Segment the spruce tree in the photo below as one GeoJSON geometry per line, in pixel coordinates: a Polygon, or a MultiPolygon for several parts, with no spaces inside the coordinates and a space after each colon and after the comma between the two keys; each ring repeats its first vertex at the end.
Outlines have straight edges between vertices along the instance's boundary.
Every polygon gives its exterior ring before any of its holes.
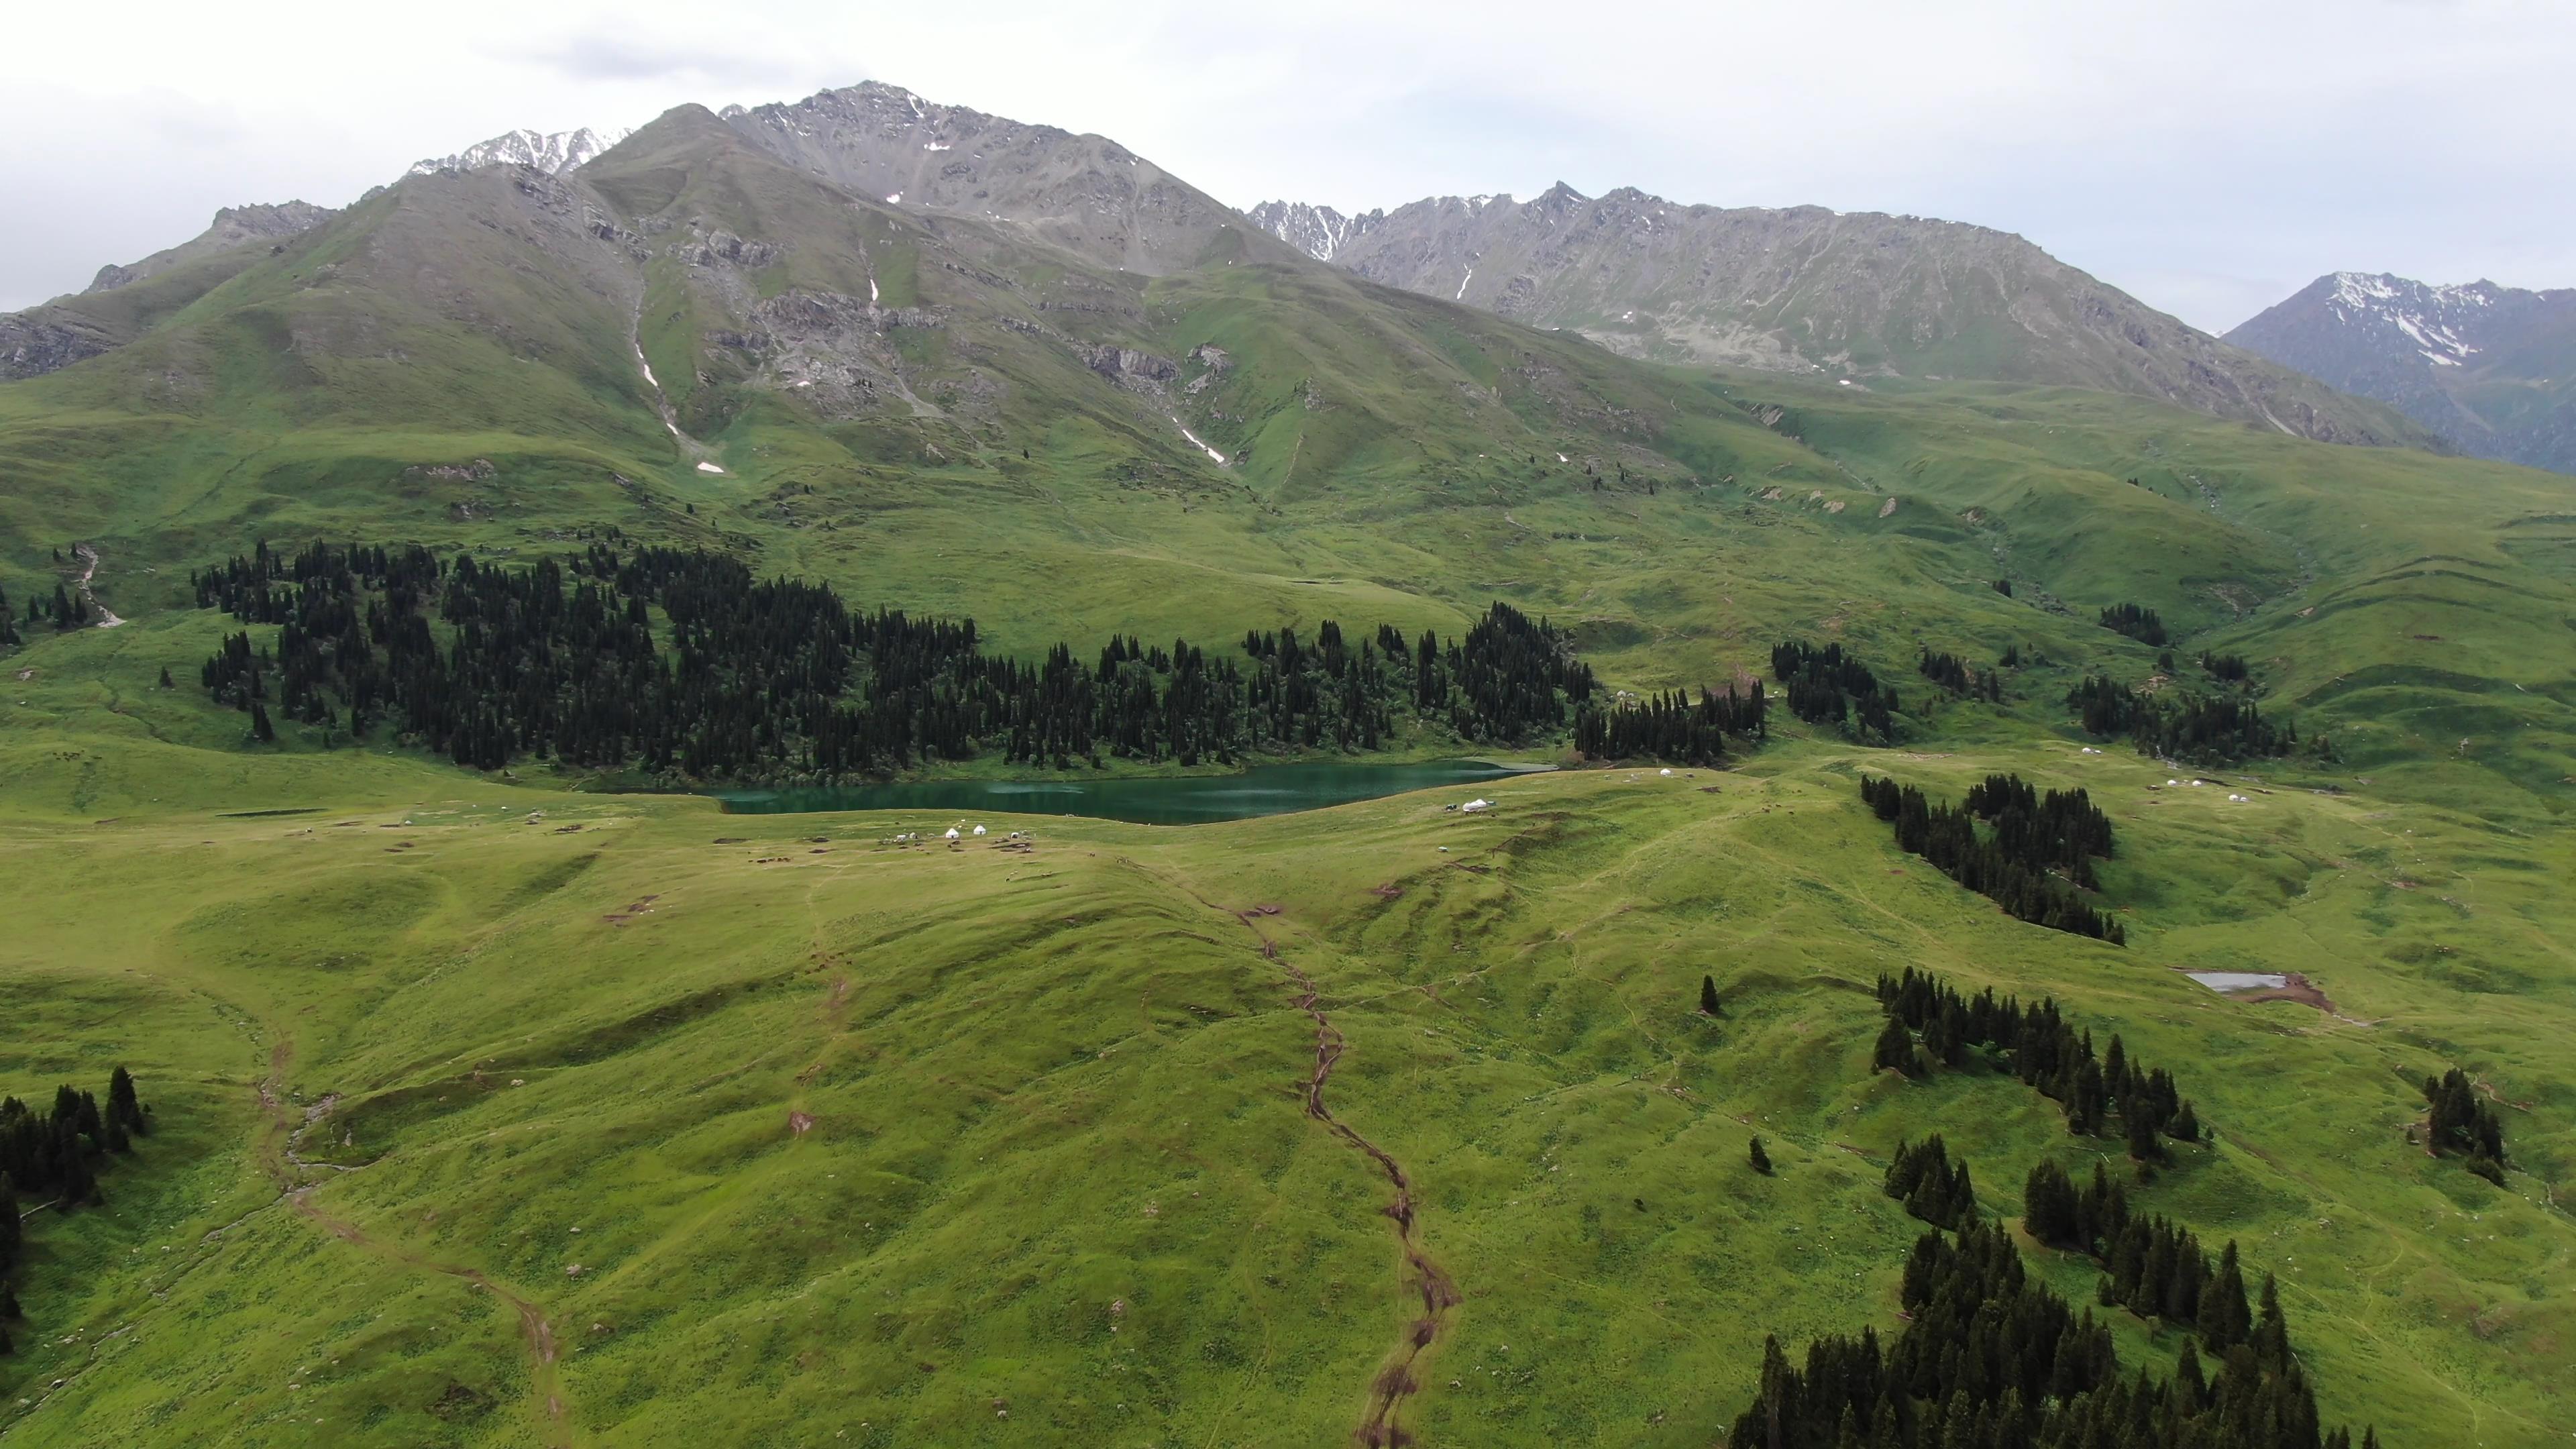
{"type": "Polygon", "coordinates": [[[2227,1349],[2246,1340],[2251,1330],[2251,1316],[2247,1303],[2236,1241],[2231,1238],[2224,1247],[2217,1272],[2202,1298],[2199,1319],[2202,1340],[2215,1352],[2223,1354],[2227,1349]]]}
{"type": "Polygon", "coordinates": [[[1751,1138],[1749,1150],[1749,1162],[1755,1171],[1766,1175],[1772,1172],[1772,1163],[1765,1150],[1761,1138],[1756,1135],[1751,1138]]]}
{"type": "Polygon", "coordinates": [[[1714,982],[1713,975],[1704,975],[1700,996],[1700,1013],[1714,1018],[1723,1014],[1718,991],[1714,982]]]}
{"type": "Polygon", "coordinates": [[[108,1102],[108,1113],[114,1119],[120,1121],[136,1135],[145,1135],[148,1130],[133,1077],[125,1066],[119,1065],[112,1071],[108,1102]]]}
{"type": "Polygon", "coordinates": [[[1892,1069],[1911,1077],[1917,1070],[1914,1043],[1901,1020],[1891,1014],[1887,1020],[1874,1047],[1873,1069],[1892,1069]]]}
{"type": "Polygon", "coordinates": [[[2279,1372],[2290,1360],[2285,1321],[2279,1301],[2276,1276],[2267,1271],[2260,1297],[2260,1317],[2251,1339],[2258,1362],[2279,1372]]]}

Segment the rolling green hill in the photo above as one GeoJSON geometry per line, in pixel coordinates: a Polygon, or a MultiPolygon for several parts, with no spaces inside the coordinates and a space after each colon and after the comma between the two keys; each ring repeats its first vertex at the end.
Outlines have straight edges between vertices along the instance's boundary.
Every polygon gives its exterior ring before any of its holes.
{"type": "MultiPolygon", "coordinates": [[[[16,610],[81,577],[119,626],[27,633],[0,663],[0,845],[13,882],[0,1088],[27,1100],[131,1066],[157,1130],[102,1174],[105,1207],[30,1217],[0,1426],[34,1444],[1339,1443],[1386,1415],[1418,1444],[1710,1444],[1751,1397],[1765,1337],[1892,1331],[1911,1220],[1878,1187],[1895,1144],[1937,1129],[1974,1163],[1985,1213],[2011,1220],[2034,1161],[2089,1171],[2097,1149],[2008,1076],[1871,1074],[1875,975],[1909,965],[2063,1005],[2176,1073],[2214,1132],[2135,1193],[2278,1279],[2327,1421],[2378,1424],[2386,1444],[2538,1445],[2565,1431],[2576,1238],[2560,1196],[2576,1151],[2565,817],[2576,769],[2576,484],[2501,464],[2320,444],[2112,393],[1988,384],[1833,384],[1654,365],[1356,277],[1229,226],[1148,276],[1007,221],[896,207],[790,165],[708,111],[682,108],[567,177],[504,168],[409,177],[226,277],[119,347],[0,392],[0,581],[16,610]],[[890,845],[945,819],[722,816],[704,799],[591,793],[537,760],[481,776],[384,737],[341,748],[291,725],[262,747],[192,682],[234,620],[194,608],[186,576],[251,544],[424,542],[505,567],[606,539],[715,548],[874,606],[973,617],[1001,651],[1344,622],[1457,631],[1497,598],[1554,619],[1615,688],[1725,685],[1790,637],[1843,642],[1904,695],[1899,745],[1870,750],[1791,720],[1730,770],[1589,769],[1512,780],[1475,816],[1448,791],[1200,828],[983,817],[1035,847],[890,845]],[[2102,883],[2125,949],[2020,924],[1896,849],[1856,796],[1864,770],[1951,796],[2003,770],[2094,792],[2121,834],[2102,883]],[[2065,698],[2088,673],[2179,693],[2203,649],[2247,659],[2263,709],[2338,752],[2186,773],[2080,734],[2065,698]],[[2504,1103],[2511,1165],[2500,1188],[2410,1142],[2424,1077],[2455,1065],[2504,1103]],[[1945,700],[1912,667],[1923,648],[2002,668],[2001,701],[1945,700]],[[2216,996],[2182,971],[2301,972],[2326,1004],[2216,996]],[[2131,602],[2159,612],[2178,662],[2095,621],[2131,602]]],[[[2181,1336],[2114,1313],[2123,1360],[2166,1368],[2181,1336]]],[[[2088,1304],[2096,1270],[2026,1243],[2031,1270],[2088,1304]]]]}

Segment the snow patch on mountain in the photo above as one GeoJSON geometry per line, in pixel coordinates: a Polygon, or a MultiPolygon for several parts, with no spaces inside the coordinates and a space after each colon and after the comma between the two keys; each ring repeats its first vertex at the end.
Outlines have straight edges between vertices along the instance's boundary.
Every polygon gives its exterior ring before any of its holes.
{"type": "Polygon", "coordinates": [[[1329,261],[1344,246],[1385,219],[1382,210],[1347,216],[1330,207],[1280,200],[1264,202],[1243,214],[1254,226],[1319,260],[1329,261]]]}
{"type": "Polygon", "coordinates": [[[579,168],[632,134],[631,128],[582,128],[545,134],[530,130],[514,130],[443,157],[423,159],[410,168],[411,174],[425,175],[447,170],[463,171],[501,165],[529,166],[551,174],[564,174],[579,168]]]}
{"type": "Polygon", "coordinates": [[[2462,285],[2433,285],[2385,274],[2334,273],[2325,306],[2338,324],[2358,329],[2387,328],[2401,334],[2413,351],[2437,367],[2459,367],[2480,350],[2462,335],[2495,300],[2493,284],[2484,282],[2462,285]]]}

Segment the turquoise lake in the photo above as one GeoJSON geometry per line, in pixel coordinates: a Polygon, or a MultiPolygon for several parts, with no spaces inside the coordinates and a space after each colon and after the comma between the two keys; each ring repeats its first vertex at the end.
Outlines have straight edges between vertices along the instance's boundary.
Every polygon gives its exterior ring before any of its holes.
{"type": "Polygon", "coordinates": [[[1143,824],[1195,824],[1303,811],[1423,789],[1476,784],[1531,771],[1472,759],[1386,764],[1300,763],[1257,767],[1236,775],[1029,781],[955,780],[856,786],[717,792],[727,813],[758,814],[840,811],[902,811],[949,817],[977,812],[1096,817],[1143,824]]]}

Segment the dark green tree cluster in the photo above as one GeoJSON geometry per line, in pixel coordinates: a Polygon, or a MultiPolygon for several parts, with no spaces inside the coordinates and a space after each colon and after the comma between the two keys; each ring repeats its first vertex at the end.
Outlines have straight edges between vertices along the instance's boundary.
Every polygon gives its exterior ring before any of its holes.
{"type": "Polygon", "coordinates": [[[2191,1231],[2163,1216],[2134,1213],[2122,1188],[2097,1161],[2089,1185],[2079,1189],[2064,1171],[2048,1161],[2034,1166],[2025,1184],[2025,1229],[2044,1244],[2084,1253],[2104,1269],[2098,1301],[2195,1330],[2208,1350],[2219,1354],[2252,1341],[2269,1357],[2286,1354],[2286,1332],[2281,1326],[2276,1291],[2266,1283],[2264,1317],[2258,1322],[2250,1310],[2236,1243],[2231,1239],[2214,1265],[2191,1231]]]}
{"type": "MultiPolygon", "coordinates": [[[[16,646],[24,641],[18,630],[16,615],[8,601],[5,589],[0,589],[0,647],[16,646]]],[[[35,622],[31,607],[30,623],[35,622]]]]}
{"type": "Polygon", "coordinates": [[[2089,1030],[2078,1032],[2050,998],[2025,1006],[2009,995],[1998,999],[1990,986],[1973,997],[1964,996],[1936,974],[1907,967],[1900,977],[1880,976],[1876,990],[1887,1020],[1874,1055],[1874,1067],[1919,1073],[1925,1060],[1955,1069],[1990,1060],[2062,1106],[2071,1133],[2100,1137],[2115,1114],[2133,1156],[2147,1162],[2164,1156],[2160,1138],[2197,1142],[2202,1129],[2193,1106],[2181,1098],[2175,1078],[2163,1068],[2145,1069],[2132,1059],[2116,1034],[2105,1054],[2097,1056],[2089,1030]]]}
{"type": "Polygon", "coordinates": [[[1791,1364],[1775,1336],[1766,1340],[1757,1393],[1725,1441],[1735,1449],[2351,1449],[2349,1431],[2321,1434],[2313,1391],[2288,1347],[2285,1329],[2272,1339],[2236,1343],[2224,1350],[2215,1376],[2204,1371],[2196,1346],[2186,1340],[2171,1377],[2122,1373],[2108,1328],[2030,1278],[2006,1230],[1971,1217],[1953,1236],[1930,1230],[1919,1239],[1906,1263],[1899,1297],[1908,1322],[1884,1349],[1873,1328],[1855,1338],[1831,1334],[1809,1344],[1803,1368],[1791,1364]]]}
{"type": "Polygon", "coordinates": [[[359,739],[381,726],[465,765],[492,770],[524,756],[689,780],[831,780],[998,751],[1013,763],[1069,764],[1108,753],[1150,761],[1231,762],[1247,752],[1379,748],[1403,720],[1471,742],[1516,743],[1560,733],[1597,687],[1558,629],[1501,604],[1446,647],[1428,631],[1414,645],[1390,627],[1354,644],[1329,620],[1307,641],[1292,630],[1247,635],[1242,660],[1213,656],[1181,639],[1167,648],[1115,637],[1088,667],[1061,643],[1033,662],[983,653],[974,623],[852,611],[827,586],[756,578],[738,560],[701,550],[592,548],[516,569],[440,558],[421,548],[313,545],[289,559],[264,545],[194,579],[200,603],[280,630],[273,652],[236,633],[200,671],[210,693],[250,715],[258,737],[272,696],[285,719],[359,739]]]}
{"type": "Polygon", "coordinates": [[[1590,701],[1597,687],[1592,668],[1574,656],[1569,639],[1543,618],[1535,621],[1508,604],[1496,601],[1443,662],[1451,684],[1449,704],[1453,731],[1463,739],[1513,743],[1563,728],[1570,708],[1578,710],[1590,701]]]}
{"type": "Polygon", "coordinates": [[[96,1182],[95,1163],[107,1154],[131,1151],[131,1137],[149,1134],[149,1120],[137,1097],[132,1077],[122,1065],[111,1074],[107,1106],[102,1110],[95,1095],[67,1084],[59,1086],[49,1112],[40,1113],[14,1097],[0,1099],[0,1171],[15,1190],[45,1194],[70,1207],[104,1201],[96,1182]]]}
{"type": "Polygon", "coordinates": [[[1749,695],[1739,696],[1731,687],[1721,695],[1702,689],[1694,705],[1680,689],[1602,708],[1586,707],[1575,715],[1574,742],[1577,751],[1591,759],[1653,759],[1682,764],[1715,765],[1726,759],[1729,734],[1756,743],[1767,736],[1766,697],[1758,680],[1749,695]]]}
{"type": "Polygon", "coordinates": [[[1968,807],[1935,806],[1918,787],[1900,786],[1890,778],[1861,777],[1861,797],[1883,821],[1891,822],[1899,849],[1921,857],[1963,886],[1991,899],[2019,920],[2124,945],[2125,929],[2086,901],[2078,890],[2092,883],[2091,857],[2110,853],[2110,825],[2081,790],[2051,793],[2044,801],[2016,777],[1998,776],[1972,790],[1968,807]],[[1980,811],[1996,826],[1980,832],[1980,811]],[[2073,883],[2052,872],[2071,873],[2073,883]]]}
{"type": "Polygon", "coordinates": [[[2200,667],[2212,677],[2222,682],[2242,684],[2250,679],[2250,668],[2242,655],[2220,655],[2204,650],[2199,657],[2200,667]]]}
{"type": "MultiPolygon", "coordinates": [[[[98,1165],[110,1155],[131,1152],[133,1136],[147,1135],[151,1125],[128,1070],[121,1065],[113,1070],[104,1109],[93,1094],[66,1084],[59,1086],[49,1112],[40,1113],[13,1096],[0,1100],[0,1318],[18,1318],[18,1302],[10,1283],[23,1245],[19,1193],[30,1193],[63,1210],[101,1204],[105,1199],[97,1178],[98,1165]]],[[[7,1333],[0,1329],[0,1354],[13,1351],[7,1333]]]]}
{"type": "Polygon", "coordinates": [[[2096,886],[2091,860],[2111,857],[2114,848],[2112,826],[2106,814],[2090,802],[2088,792],[2080,787],[2067,791],[2051,789],[2044,796],[2015,774],[1991,774],[1970,789],[1963,801],[1964,810],[1993,827],[1997,846],[2007,858],[2059,872],[2088,889],[2096,886]]]}
{"type": "Polygon", "coordinates": [[[1886,1195],[1902,1203],[1910,1215],[1941,1228],[1958,1229],[1975,1215],[1974,1189],[1969,1168],[1964,1160],[1953,1161],[1938,1133],[1919,1143],[1900,1143],[1883,1182],[1886,1195]]]}
{"type": "Polygon", "coordinates": [[[2169,643],[2169,636],[2156,611],[2130,602],[2103,608],[2100,613],[2100,625],[2153,647],[2160,648],[2169,643]]]}
{"type": "MultiPolygon", "coordinates": [[[[90,610],[81,596],[61,583],[57,583],[49,603],[40,596],[30,595],[24,617],[29,628],[48,622],[59,633],[86,626],[91,620],[90,610]]],[[[13,621],[1,643],[21,642],[13,621]]],[[[7,614],[5,599],[0,599],[0,617],[7,614]]]]}
{"type": "Polygon", "coordinates": [[[1785,686],[1788,707],[1798,718],[1815,724],[1831,723],[1851,730],[1858,740],[1894,743],[1895,731],[1892,715],[1902,707],[1894,688],[1880,683],[1875,674],[1835,643],[1819,646],[1789,640],[1774,647],[1771,660],[1775,678],[1785,686]]]}
{"type": "MultiPolygon", "coordinates": [[[[2267,721],[2253,699],[2233,694],[2210,696],[2188,691],[2170,699],[2141,692],[2103,676],[2087,676],[2067,697],[2087,732],[2104,739],[2131,734],[2141,754],[2204,766],[2216,766],[2249,759],[2287,756],[2300,749],[2296,728],[2267,721]]],[[[2322,735],[2310,741],[2307,752],[2321,759],[2333,759],[2332,745],[2322,735]]]]}
{"type": "Polygon", "coordinates": [[[2109,739],[2128,732],[2136,722],[2147,696],[2106,676],[2087,675],[2067,696],[2067,704],[2075,709],[2085,730],[2098,738],[2109,739]]]}
{"type": "Polygon", "coordinates": [[[2429,1107],[2428,1126],[2431,1147],[2437,1152],[2454,1150],[2468,1157],[2470,1170],[2501,1185],[2506,1154],[2500,1119],[2462,1071],[2452,1067],[2439,1079],[2427,1077],[2422,1088],[2429,1107]]]}
{"type": "Polygon", "coordinates": [[[1924,648],[1918,658],[1918,672],[1954,696],[1981,699],[2000,704],[2002,698],[2000,675],[1992,670],[1973,671],[1957,656],[1924,648]]]}

